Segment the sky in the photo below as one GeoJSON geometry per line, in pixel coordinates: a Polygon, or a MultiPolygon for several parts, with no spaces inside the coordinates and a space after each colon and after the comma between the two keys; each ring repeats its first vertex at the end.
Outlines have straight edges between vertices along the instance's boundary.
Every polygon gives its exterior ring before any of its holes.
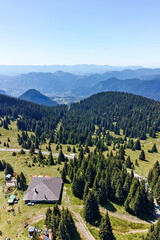
{"type": "Polygon", "coordinates": [[[0,65],[53,65],[58,64],[62,65],[89,64],[123,66],[139,65],[150,67],[160,67],[160,0],[0,0],[0,65]]]}

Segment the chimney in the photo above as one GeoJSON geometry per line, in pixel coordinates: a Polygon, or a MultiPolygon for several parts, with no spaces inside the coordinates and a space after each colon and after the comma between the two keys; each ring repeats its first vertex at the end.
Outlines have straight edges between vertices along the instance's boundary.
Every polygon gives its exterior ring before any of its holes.
{"type": "Polygon", "coordinates": [[[53,234],[51,229],[48,230],[49,234],[49,239],[52,240],[53,240],[53,234]]]}
{"type": "Polygon", "coordinates": [[[35,191],[38,195],[38,192],[36,188],[35,187],[35,191]]]}

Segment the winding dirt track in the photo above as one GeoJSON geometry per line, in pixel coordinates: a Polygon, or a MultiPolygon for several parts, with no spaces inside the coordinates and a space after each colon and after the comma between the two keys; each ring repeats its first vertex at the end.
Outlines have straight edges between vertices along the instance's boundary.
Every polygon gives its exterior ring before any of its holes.
{"type": "MultiPolygon", "coordinates": [[[[81,217],[79,213],[75,212],[73,206],[72,206],[69,198],[66,193],[66,188],[64,187],[63,195],[64,194],[66,198],[67,205],[73,216],[75,220],[75,223],[77,230],[82,238],[86,240],[95,240],[95,239],[88,229],[85,222],[82,217],[81,217]]],[[[81,208],[84,206],[78,206],[81,208]]]]}
{"type": "Polygon", "coordinates": [[[77,229],[79,233],[83,238],[83,239],[90,240],[95,240],[95,239],[88,229],[84,221],[80,215],[81,214],[77,213],[72,209],[71,208],[70,206],[69,208],[70,210],[74,216],[76,220],[75,223],[77,229]]]}
{"type": "Polygon", "coordinates": [[[101,207],[100,206],[100,211],[103,212],[104,212],[108,211],[109,215],[110,215],[117,218],[131,222],[141,224],[151,224],[151,223],[144,220],[142,220],[134,216],[120,213],[109,211],[101,207]]]}

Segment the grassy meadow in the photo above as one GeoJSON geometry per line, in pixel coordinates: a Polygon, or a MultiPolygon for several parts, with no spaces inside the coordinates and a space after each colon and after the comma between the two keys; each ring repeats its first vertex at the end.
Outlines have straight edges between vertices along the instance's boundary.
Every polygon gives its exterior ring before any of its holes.
{"type": "MultiPolygon", "coordinates": [[[[9,197],[5,198],[2,186],[3,186],[5,177],[4,172],[0,172],[0,229],[3,233],[3,236],[0,236],[0,240],[8,236],[12,239],[28,239],[27,229],[24,228],[24,223],[29,221],[29,225],[33,225],[41,229],[45,229],[44,220],[46,210],[50,205],[42,204],[29,207],[23,201],[24,192],[22,196],[21,191],[17,191],[17,195],[20,199],[19,203],[14,205],[15,211],[15,217],[12,212],[7,212],[7,201],[9,197]],[[11,224],[7,224],[9,220],[11,224]],[[18,237],[16,237],[16,233],[18,233],[18,237]],[[20,214],[18,208],[20,208],[20,214]]],[[[3,159],[13,166],[15,173],[19,174],[22,171],[26,177],[28,185],[33,175],[49,175],[53,177],[59,177],[63,164],[57,164],[54,166],[39,166],[37,162],[32,167],[32,156],[28,153],[23,154],[17,153],[16,156],[12,156],[12,152],[6,151],[0,151],[0,159],[3,159]]],[[[155,162],[160,159],[160,133],[156,139],[149,138],[145,141],[141,141],[141,145],[145,152],[146,157],[146,161],[139,160],[140,151],[133,151],[129,149],[126,149],[126,158],[129,154],[134,164],[136,159],[138,160],[139,166],[135,166],[135,172],[143,176],[147,176],[150,168],[152,168],[155,162]],[[148,153],[148,150],[152,148],[154,142],[157,145],[158,153],[148,153]]],[[[110,216],[112,227],[117,240],[131,240],[142,239],[142,235],[145,234],[149,227],[149,224],[143,224],[135,223],[114,217],[115,216],[110,216]]],[[[71,183],[64,184],[61,206],[71,208],[73,212],[78,213],[83,219],[83,201],[75,197],[72,193],[71,183]]],[[[9,148],[14,149],[22,148],[17,144],[17,137],[18,131],[16,126],[16,122],[12,122],[8,131],[0,127],[0,134],[1,132],[0,141],[1,141],[0,148],[8,148],[4,146],[4,142],[9,144],[9,148]]],[[[115,203],[108,202],[104,208],[107,210],[127,215],[128,214],[123,207],[115,203]]],[[[97,240],[99,239],[98,232],[99,226],[92,226],[88,223],[87,226],[90,231],[97,240]]],[[[51,144],[52,152],[56,153],[60,152],[56,148],[56,144],[51,144]]],[[[42,150],[47,151],[48,142],[40,146],[42,150]]],[[[63,152],[69,154],[67,150],[67,145],[62,145],[63,152]]],[[[76,145],[76,153],[78,156],[78,148],[76,145]]],[[[74,145],[69,145],[72,150],[74,145]]],[[[112,150],[112,146],[110,146],[108,150],[112,150]]],[[[90,150],[94,150],[93,146],[90,150]]],[[[113,154],[117,153],[113,150],[113,154]]],[[[102,210],[102,215],[105,213],[102,210]]],[[[107,152],[104,153],[106,156],[107,152]]],[[[73,153],[71,149],[71,153],[73,153]]]]}

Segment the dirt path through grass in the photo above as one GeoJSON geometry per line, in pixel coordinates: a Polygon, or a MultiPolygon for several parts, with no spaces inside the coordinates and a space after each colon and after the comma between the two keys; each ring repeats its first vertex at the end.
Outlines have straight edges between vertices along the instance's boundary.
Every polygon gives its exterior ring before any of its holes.
{"type": "MultiPolygon", "coordinates": [[[[5,152],[20,152],[21,150],[21,148],[17,149],[19,148],[15,149],[5,148],[0,148],[0,151],[5,152]]],[[[75,154],[64,154],[66,158],[67,157],[69,159],[74,159],[75,154]]],[[[46,151],[42,151],[41,150],[42,154],[47,155],[49,155],[51,153],[46,151]]],[[[52,153],[53,157],[58,157],[59,155],[59,153],[52,153]]],[[[29,150],[27,149],[22,149],[26,152],[29,152],[29,150]]],[[[38,153],[38,150],[35,150],[35,153],[38,153]]]]}
{"type": "Polygon", "coordinates": [[[151,223],[144,220],[140,219],[137,217],[130,215],[120,213],[114,212],[107,210],[104,208],[100,207],[100,211],[103,212],[104,212],[108,211],[109,215],[110,215],[117,218],[131,222],[135,223],[144,224],[151,224],[151,223]]]}
{"type": "Polygon", "coordinates": [[[86,240],[95,240],[95,239],[88,229],[85,222],[82,217],[81,217],[79,213],[75,212],[74,208],[70,201],[69,196],[68,197],[66,193],[66,189],[64,186],[64,190],[63,193],[65,196],[66,197],[66,201],[67,205],[73,216],[75,221],[75,223],[77,230],[82,238],[86,240]]]}

